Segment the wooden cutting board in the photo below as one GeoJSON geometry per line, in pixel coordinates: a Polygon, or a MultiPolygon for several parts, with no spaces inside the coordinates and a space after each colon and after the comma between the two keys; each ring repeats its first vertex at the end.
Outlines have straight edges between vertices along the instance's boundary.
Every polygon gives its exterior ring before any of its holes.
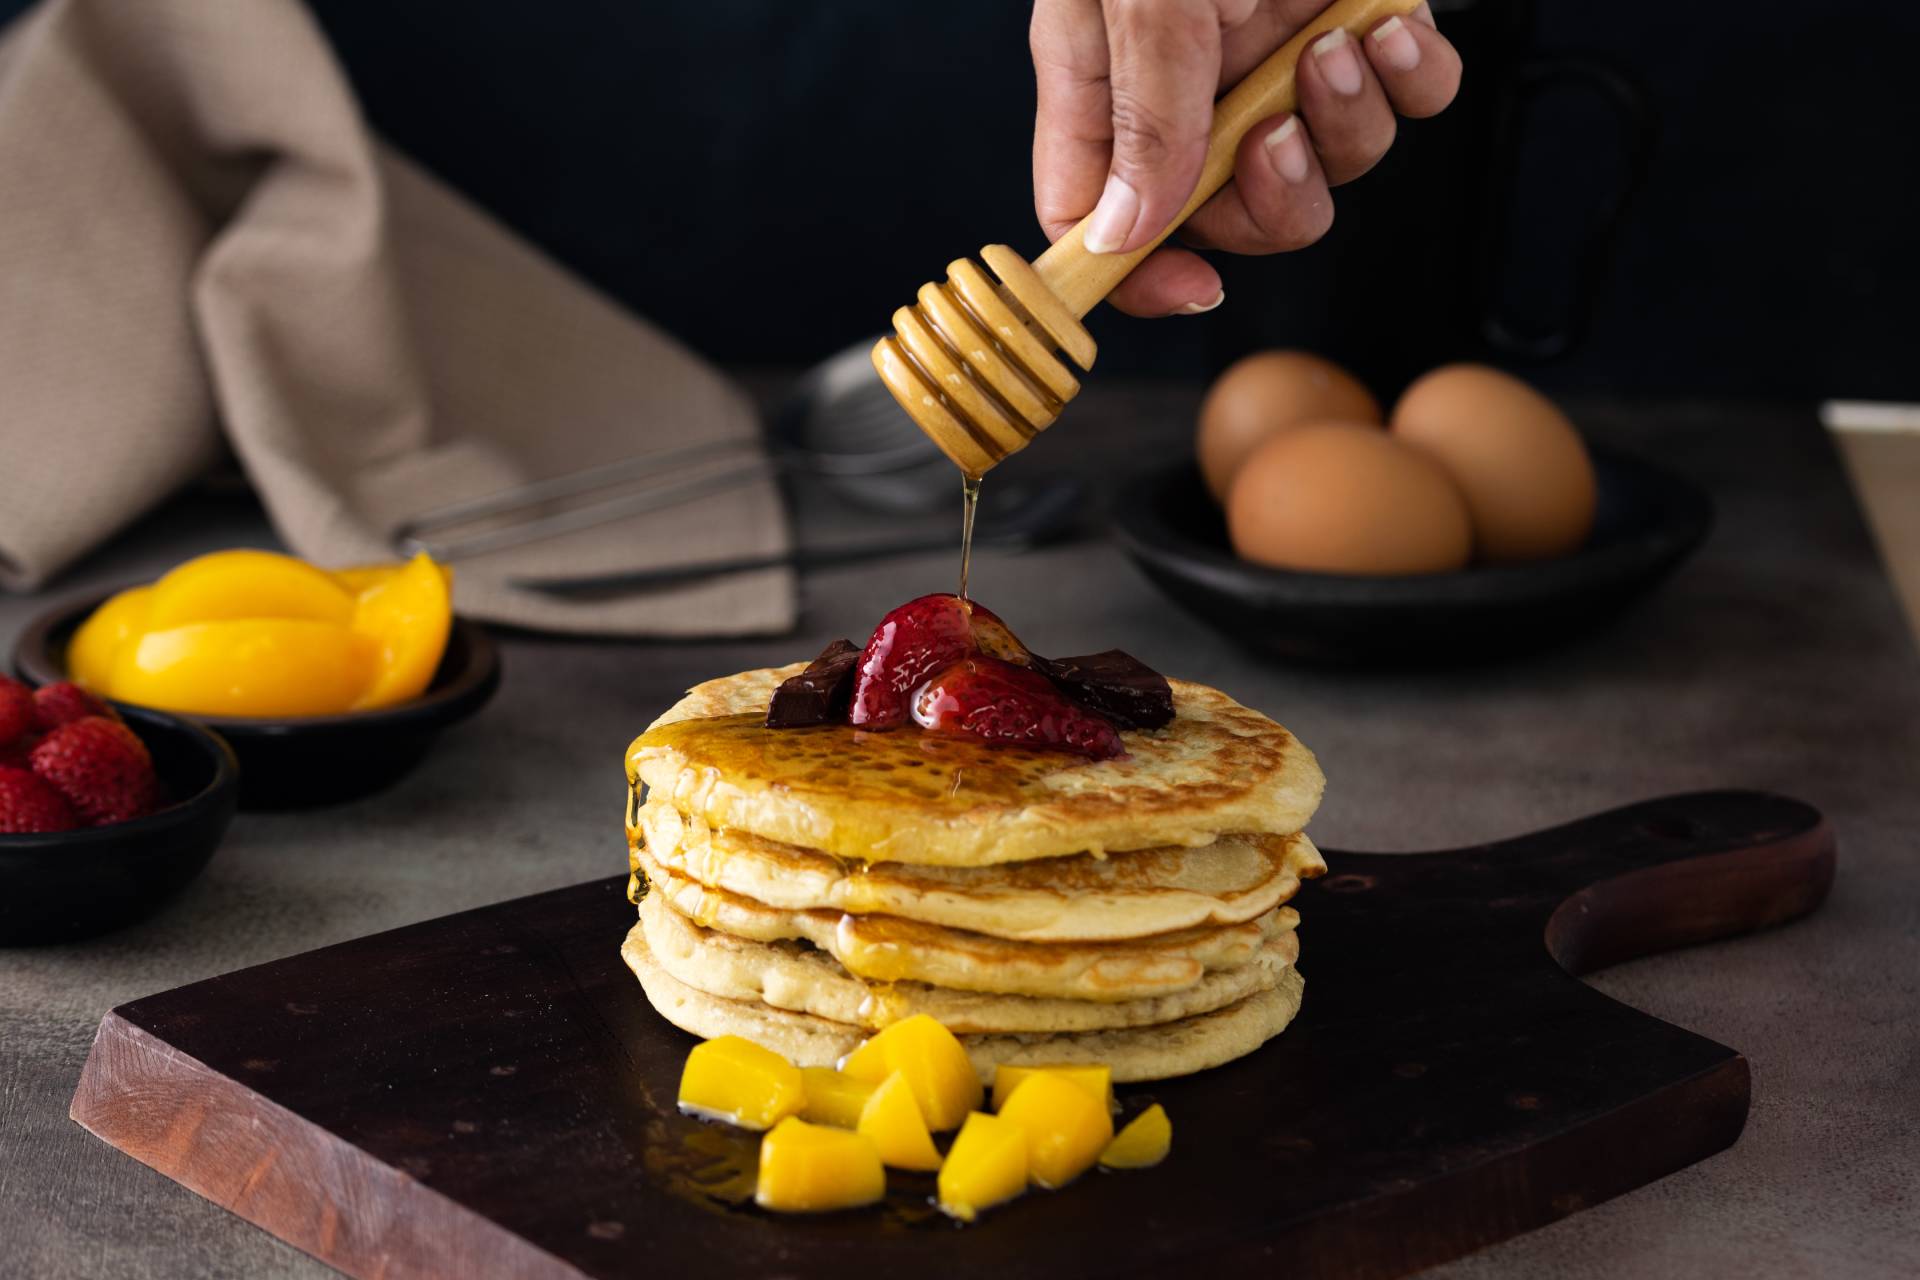
{"type": "Polygon", "coordinates": [[[1608,999],[1570,976],[1640,955],[1778,924],[1814,909],[1834,875],[1834,839],[1819,813],[1797,801],[1749,792],[1663,798],[1499,844],[1411,856],[1328,852],[1330,874],[1301,894],[1305,1007],[1289,1031],[1253,1056],[1200,1076],[1121,1092],[1164,1101],[1175,1123],[1174,1153],[1154,1171],[1088,1177],[1059,1193],[1033,1193],[961,1230],[924,1207],[931,1180],[902,1181],[886,1208],[812,1218],[777,1218],[742,1203],[754,1143],[676,1114],[674,1088],[691,1039],[656,1017],[616,952],[633,916],[619,877],[471,911],[229,974],[120,1006],[103,1019],[71,1115],[104,1140],[343,1271],[359,1276],[990,1276],[1165,1275],[1202,1265],[1281,1267],[1291,1276],[1394,1276],[1461,1254],[1575,1212],[1722,1150],[1739,1136],[1749,1107],[1749,1068],[1737,1052],[1608,999]]]}

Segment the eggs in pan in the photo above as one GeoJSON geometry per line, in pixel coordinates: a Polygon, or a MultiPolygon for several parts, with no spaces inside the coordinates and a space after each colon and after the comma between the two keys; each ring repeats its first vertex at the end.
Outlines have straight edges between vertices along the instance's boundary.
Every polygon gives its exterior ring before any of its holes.
{"type": "Polygon", "coordinates": [[[1578,433],[1556,406],[1524,383],[1488,366],[1445,365],[1421,377],[1405,391],[1384,423],[1372,393],[1339,366],[1303,352],[1266,352],[1237,363],[1214,384],[1202,409],[1195,449],[1209,488],[1222,500],[1234,550],[1250,562],[1286,569],[1360,575],[1393,575],[1453,571],[1472,563],[1512,563],[1564,555],[1583,546],[1592,529],[1596,500],[1593,467],[1578,433]]]}

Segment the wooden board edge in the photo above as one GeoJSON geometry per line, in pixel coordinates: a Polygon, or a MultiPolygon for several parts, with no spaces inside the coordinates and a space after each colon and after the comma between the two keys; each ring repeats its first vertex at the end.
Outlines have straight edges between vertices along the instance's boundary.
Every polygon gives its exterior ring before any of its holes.
{"type": "Polygon", "coordinates": [[[1314,1219],[1281,1241],[1248,1241],[1211,1261],[1283,1265],[1301,1280],[1390,1280],[1491,1247],[1653,1182],[1729,1148],[1742,1134],[1750,1107],[1751,1075],[1745,1058],[1730,1051],[1727,1060],[1599,1118],[1512,1153],[1460,1169],[1449,1176],[1314,1219]],[[1403,1225],[1411,1220],[1431,1225],[1412,1234],[1403,1225]]]}
{"type": "Polygon", "coordinates": [[[319,1260],[351,1276],[382,1280],[453,1275],[489,1275],[544,1280],[580,1280],[583,1272],[352,1145],[165,1043],[112,1010],[102,1019],[70,1107],[70,1118],[104,1142],[319,1260]]]}

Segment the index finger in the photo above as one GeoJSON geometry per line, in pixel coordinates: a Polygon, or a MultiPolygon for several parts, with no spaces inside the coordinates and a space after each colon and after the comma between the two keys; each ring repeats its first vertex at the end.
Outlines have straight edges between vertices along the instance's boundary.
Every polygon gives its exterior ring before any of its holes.
{"type": "Polygon", "coordinates": [[[1033,156],[1033,182],[1036,213],[1050,242],[1056,240],[1095,207],[1111,161],[1112,115],[1108,81],[1108,49],[1099,0],[1036,0],[1030,27],[1030,43],[1036,78],[1037,101],[1033,156]]]}
{"type": "Polygon", "coordinates": [[[1221,63],[1221,32],[1217,10],[1205,0],[1105,0],[1114,156],[1104,189],[1084,232],[1085,248],[1094,253],[1130,252],[1160,236],[1194,191],[1204,161],[1221,63]]]}

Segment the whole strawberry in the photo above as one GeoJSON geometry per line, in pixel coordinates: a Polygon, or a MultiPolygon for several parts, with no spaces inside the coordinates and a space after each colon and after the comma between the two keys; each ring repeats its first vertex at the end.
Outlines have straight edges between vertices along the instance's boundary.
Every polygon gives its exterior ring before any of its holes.
{"type": "Polygon", "coordinates": [[[145,745],[128,727],[115,720],[90,716],[60,726],[46,736],[30,753],[33,771],[61,792],[86,824],[95,826],[135,819],[152,811],[158,804],[158,781],[145,745]]]}
{"type": "Polygon", "coordinates": [[[80,823],[71,805],[57,789],[28,770],[0,764],[0,834],[61,832],[76,829],[80,823]]]}
{"type": "Polygon", "coordinates": [[[49,732],[65,724],[93,715],[117,721],[121,718],[104,702],[72,681],[61,681],[41,687],[32,693],[34,716],[40,732],[49,732]]]}
{"type": "Polygon", "coordinates": [[[32,693],[27,686],[8,677],[0,676],[0,752],[10,747],[34,729],[36,720],[32,693]]]}

